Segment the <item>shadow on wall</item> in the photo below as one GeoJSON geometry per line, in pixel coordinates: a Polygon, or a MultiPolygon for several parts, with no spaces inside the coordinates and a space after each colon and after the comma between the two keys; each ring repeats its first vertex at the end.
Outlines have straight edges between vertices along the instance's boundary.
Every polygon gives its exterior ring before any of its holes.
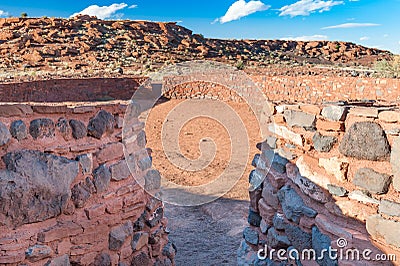
{"type": "Polygon", "coordinates": [[[258,145],[262,153],[256,155],[252,164],[257,168],[250,174],[249,181],[252,188],[250,192],[251,201],[248,218],[249,227],[244,230],[243,235],[244,239],[238,251],[238,265],[268,265],[272,260],[283,261],[297,265],[307,265],[311,262],[321,265],[357,265],[361,263],[365,265],[395,265],[389,260],[371,261],[380,258],[387,258],[393,254],[387,254],[377,246],[375,242],[371,240],[364,224],[360,221],[345,215],[336,203],[336,199],[330,194],[334,191],[337,196],[344,196],[348,193],[342,188],[331,186],[331,193],[301,175],[297,166],[273,151],[266,142],[258,145]]]}
{"type": "Polygon", "coordinates": [[[61,79],[43,80],[30,82],[16,83],[0,84],[0,102],[71,102],[88,101],[86,102],[97,101],[124,100],[129,100],[138,87],[147,78],[139,77],[132,78],[100,78],[78,79],[61,79]]]}

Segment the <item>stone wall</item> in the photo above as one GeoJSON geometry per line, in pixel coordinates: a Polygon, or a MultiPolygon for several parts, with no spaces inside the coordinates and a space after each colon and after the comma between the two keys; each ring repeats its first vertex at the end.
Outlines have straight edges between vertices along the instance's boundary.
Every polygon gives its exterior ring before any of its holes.
{"type": "MultiPolygon", "coordinates": [[[[157,190],[157,181],[160,177],[158,171],[152,169],[147,154],[144,124],[136,118],[140,113],[130,119],[128,126],[124,128],[125,134],[131,137],[131,142],[123,141],[122,134],[123,119],[127,105],[127,101],[117,103],[58,103],[53,105],[36,103],[0,105],[0,175],[0,265],[172,265],[176,248],[168,240],[162,202],[148,195],[137,180],[145,180],[145,186],[149,186],[147,180],[152,180],[151,189],[157,190]],[[124,156],[124,147],[129,143],[128,156],[124,156]]],[[[115,98],[125,99],[128,92],[119,95],[117,91],[123,87],[114,89],[115,98]]],[[[63,96],[49,93],[50,100],[60,100],[63,96]]],[[[14,100],[23,90],[24,85],[10,97],[14,100]]],[[[98,97],[94,94],[89,98],[81,98],[91,101],[98,97]]],[[[71,95],[70,91],[66,91],[67,98],[71,95]]],[[[1,101],[5,101],[6,96],[2,95],[1,101]]],[[[123,80],[114,84],[126,83],[123,80]]],[[[47,93],[40,92],[42,97],[47,93]]]]}
{"type": "Polygon", "coordinates": [[[77,79],[61,79],[41,80],[29,82],[20,82],[0,84],[0,102],[71,102],[94,101],[127,100],[131,98],[135,90],[145,79],[138,77],[129,77],[125,78],[99,78],[77,79]]]}
{"type": "MultiPolygon", "coordinates": [[[[377,254],[396,254],[398,262],[400,256],[400,177],[399,173],[400,157],[399,149],[400,137],[400,111],[397,107],[377,105],[366,106],[342,104],[313,105],[307,104],[272,104],[273,114],[269,130],[271,134],[264,142],[259,144],[260,153],[255,156],[253,162],[255,169],[249,176],[251,200],[248,221],[250,226],[244,230],[244,239],[239,250],[239,264],[253,263],[260,266],[267,262],[258,260],[257,251],[267,245],[269,248],[300,251],[312,248],[319,254],[323,248],[338,248],[337,239],[345,239],[347,244],[342,250],[358,248],[361,252],[367,248],[372,250],[371,259],[377,254]]],[[[327,255],[316,262],[320,265],[366,265],[392,265],[391,262],[353,261],[344,259],[330,260],[327,255]]]]}
{"type": "MultiPolygon", "coordinates": [[[[348,101],[379,101],[393,103],[400,101],[400,79],[383,79],[352,77],[340,77],[322,76],[318,75],[314,76],[281,76],[259,75],[253,74],[249,76],[268,98],[271,101],[277,102],[319,104],[327,102],[348,101]]],[[[186,77],[168,77],[165,82],[168,93],[167,97],[176,98],[208,98],[240,102],[243,100],[231,93],[217,84],[205,87],[206,82],[201,82],[201,78],[193,82],[183,82],[186,77]]],[[[242,89],[238,90],[244,98],[252,96],[251,90],[242,89]]],[[[217,77],[214,79],[217,83],[217,77]]]]}

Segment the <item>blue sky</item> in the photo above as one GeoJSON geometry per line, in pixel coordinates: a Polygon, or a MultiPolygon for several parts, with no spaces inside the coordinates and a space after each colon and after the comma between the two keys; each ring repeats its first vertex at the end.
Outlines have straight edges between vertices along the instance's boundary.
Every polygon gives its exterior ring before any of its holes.
{"type": "Polygon", "coordinates": [[[370,47],[375,47],[389,50],[400,55],[400,0],[254,0],[218,0],[188,1],[178,0],[174,1],[142,0],[107,1],[103,0],[58,1],[50,0],[35,1],[29,0],[1,0],[0,5],[0,16],[4,17],[12,15],[19,16],[23,11],[32,17],[69,17],[73,14],[80,12],[94,14],[107,19],[113,19],[117,18],[139,20],[164,21],[177,21],[182,25],[209,38],[264,39],[331,40],[350,41],[370,47]]]}

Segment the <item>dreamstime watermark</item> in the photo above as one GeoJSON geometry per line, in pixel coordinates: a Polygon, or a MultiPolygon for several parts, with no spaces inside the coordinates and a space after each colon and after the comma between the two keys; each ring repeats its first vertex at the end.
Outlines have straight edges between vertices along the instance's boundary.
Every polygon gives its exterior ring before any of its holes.
{"type": "Polygon", "coordinates": [[[264,260],[268,259],[272,260],[276,259],[280,261],[284,261],[289,260],[296,261],[300,260],[305,261],[314,261],[326,259],[332,260],[349,261],[388,261],[393,262],[397,259],[395,254],[386,254],[382,253],[378,254],[374,254],[372,249],[367,249],[349,248],[347,240],[343,238],[339,238],[336,242],[337,248],[330,246],[328,248],[324,248],[320,250],[312,249],[304,249],[300,251],[294,248],[288,249],[279,249],[269,248],[266,244],[264,248],[258,250],[257,255],[260,260],[264,260]]]}

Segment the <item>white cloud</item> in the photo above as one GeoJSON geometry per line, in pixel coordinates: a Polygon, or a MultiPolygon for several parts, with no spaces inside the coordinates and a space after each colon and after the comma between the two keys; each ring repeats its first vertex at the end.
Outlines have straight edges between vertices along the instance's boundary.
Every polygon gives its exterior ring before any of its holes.
{"type": "Polygon", "coordinates": [[[2,10],[0,10],[0,17],[4,17],[9,15],[8,12],[6,12],[2,10]]]}
{"type": "Polygon", "coordinates": [[[323,29],[330,29],[347,28],[354,28],[365,27],[369,27],[380,26],[380,24],[370,23],[345,23],[343,24],[335,25],[322,28],[323,29]]]}
{"type": "Polygon", "coordinates": [[[218,20],[221,24],[240,19],[241,18],[249,15],[259,11],[263,11],[268,9],[271,7],[268,5],[266,5],[260,1],[249,1],[247,4],[245,0],[238,0],[229,7],[225,15],[219,18],[218,18],[213,22],[218,22],[218,20]]]}
{"type": "Polygon", "coordinates": [[[370,37],[364,36],[360,38],[360,41],[365,41],[370,39],[370,37]]]}
{"type": "Polygon", "coordinates": [[[127,7],[128,5],[124,3],[120,3],[120,4],[115,3],[108,6],[103,6],[93,5],[89,6],[81,11],[74,14],[70,16],[73,17],[79,14],[86,15],[95,16],[100,19],[104,19],[109,18],[113,15],[119,10],[121,10],[127,7]]]}
{"type": "Polygon", "coordinates": [[[128,7],[128,9],[132,9],[137,8],[137,5],[132,5],[128,7]]]}
{"type": "Polygon", "coordinates": [[[384,38],[388,38],[389,36],[389,34],[384,34],[383,36],[384,38]]]}
{"type": "Polygon", "coordinates": [[[335,1],[331,0],[327,1],[319,0],[301,0],[293,4],[284,6],[278,10],[282,12],[278,15],[280,16],[287,16],[287,15],[292,17],[299,16],[307,16],[311,14],[312,13],[317,12],[321,13],[325,11],[329,11],[333,6],[340,5],[344,3],[343,1],[335,1]]]}
{"type": "Polygon", "coordinates": [[[289,37],[281,38],[284,40],[303,41],[314,41],[327,40],[328,38],[328,36],[324,35],[313,35],[309,36],[303,36],[293,37],[289,37]]]}

